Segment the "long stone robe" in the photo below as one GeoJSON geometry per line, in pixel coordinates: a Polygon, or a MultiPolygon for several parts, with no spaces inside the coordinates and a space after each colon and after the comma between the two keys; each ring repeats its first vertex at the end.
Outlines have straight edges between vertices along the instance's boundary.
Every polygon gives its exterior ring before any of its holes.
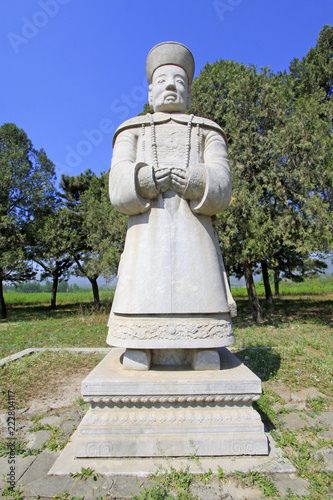
{"type": "MultiPolygon", "coordinates": [[[[151,167],[151,199],[140,197],[137,181],[138,169],[146,165],[153,166],[152,128],[148,116],[141,116],[127,121],[116,131],[114,139],[114,151],[110,174],[110,199],[115,208],[129,217],[125,246],[118,272],[118,281],[109,322],[109,333],[107,341],[110,345],[137,348],[165,348],[216,347],[230,344],[234,342],[230,317],[230,305],[234,306],[227,283],[222,258],[212,223],[212,216],[228,207],[231,196],[231,177],[225,138],[222,129],[212,121],[196,117],[193,118],[190,136],[189,170],[191,184],[191,172],[198,168],[204,173],[205,189],[200,199],[188,200],[185,194],[181,196],[171,188],[162,194],[154,193],[155,186],[151,167]]],[[[189,115],[154,113],[158,168],[184,167],[187,155],[187,139],[189,115]]]]}

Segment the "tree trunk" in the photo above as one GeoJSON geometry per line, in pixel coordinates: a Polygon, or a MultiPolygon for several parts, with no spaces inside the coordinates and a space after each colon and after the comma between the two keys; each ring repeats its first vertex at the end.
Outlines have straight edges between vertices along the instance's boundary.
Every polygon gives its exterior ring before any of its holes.
{"type": "Polygon", "coordinates": [[[279,291],[279,287],[280,277],[279,279],[280,274],[279,270],[275,270],[274,273],[274,293],[275,297],[279,297],[280,296],[279,291]]]}
{"type": "Polygon", "coordinates": [[[7,317],[7,313],[6,306],[3,294],[3,282],[1,274],[0,277],[0,319],[6,319],[7,317]]]}
{"type": "Polygon", "coordinates": [[[269,281],[268,268],[266,260],[261,262],[262,275],[265,291],[265,296],[266,300],[269,304],[273,305],[273,297],[269,281]]]}
{"type": "Polygon", "coordinates": [[[99,311],[100,309],[100,305],[99,290],[97,282],[97,278],[89,278],[89,280],[91,283],[93,292],[94,300],[94,307],[96,311],[99,311]]]}
{"type": "Polygon", "coordinates": [[[262,314],[259,300],[257,296],[252,273],[252,268],[248,262],[244,263],[244,273],[246,284],[251,311],[253,317],[256,322],[261,323],[263,322],[262,314]]]}
{"type": "Polygon", "coordinates": [[[56,309],[56,299],[58,284],[59,277],[57,267],[56,269],[53,273],[53,283],[51,297],[51,309],[56,309]]]}

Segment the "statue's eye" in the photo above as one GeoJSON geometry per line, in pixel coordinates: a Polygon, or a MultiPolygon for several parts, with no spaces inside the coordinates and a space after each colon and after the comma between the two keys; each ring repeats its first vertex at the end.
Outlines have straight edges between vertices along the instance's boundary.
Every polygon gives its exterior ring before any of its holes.
{"type": "Polygon", "coordinates": [[[165,82],[165,79],[162,79],[162,78],[158,80],[158,83],[162,83],[165,82]]]}
{"type": "Polygon", "coordinates": [[[185,85],[183,80],[179,79],[178,78],[177,83],[179,83],[184,86],[185,85]]]}

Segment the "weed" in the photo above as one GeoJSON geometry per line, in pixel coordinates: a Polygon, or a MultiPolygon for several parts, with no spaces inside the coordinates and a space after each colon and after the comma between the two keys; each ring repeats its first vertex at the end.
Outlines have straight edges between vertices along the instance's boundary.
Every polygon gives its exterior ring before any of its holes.
{"type": "Polygon", "coordinates": [[[26,444],[25,442],[20,440],[21,439],[15,439],[14,442],[14,447],[13,444],[13,439],[7,439],[0,442],[0,456],[7,456],[11,454],[16,455],[23,455],[26,451],[26,444]]]}
{"type": "Polygon", "coordinates": [[[42,415],[34,415],[31,420],[36,424],[42,419],[42,415]]]}
{"type": "Polygon", "coordinates": [[[329,430],[329,427],[326,426],[321,424],[316,424],[312,426],[308,429],[316,436],[318,436],[318,434],[329,430]]]}
{"type": "Polygon", "coordinates": [[[21,491],[21,486],[19,485],[14,488],[10,486],[6,486],[2,492],[2,496],[5,497],[9,497],[15,500],[22,500],[24,499],[23,495],[21,491]]]}
{"type": "Polygon", "coordinates": [[[40,449],[26,449],[26,450],[23,455],[23,457],[32,456],[36,456],[40,454],[42,450],[40,449]]]}
{"type": "Polygon", "coordinates": [[[277,495],[278,491],[273,482],[265,475],[261,473],[251,471],[247,474],[240,471],[236,471],[236,475],[240,481],[242,485],[246,487],[257,486],[264,495],[265,497],[270,498],[277,495]]]}
{"type": "Polygon", "coordinates": [[[61,450],[65,447],[69,440],[64,441],[60,439],[62,432],[60,428],[55,426],[50,426],[46,424],[45,426],[40,426],[40,424],[35,424],[43,429],[41,430],[51,430],[52,434],[48,440],[42,444],[41,449],[43,449],[47,448],[52,451],[56,451],[61,450]]]}
{"type": "Polygon", "coordinates": [[[281,431],[277,431],[273,430],[271,433],[274,439],[281,448],[284,448],[292,446],[296,447],[298,446],[298,442],[296,437],[295,434],[289,431],[284,430],[283,432],[281,431]]]}
{"type": "Polygon", "coordinates": [[[317,415],[318,413],[328,409],[328,400],[325,398],[321,396],[316,397],[316,398],[308,400],[308,402],[311,406],[313,410],[317,415]]]}
{"type": "Polygon", "coordinates": [[[168,491],[165,486],[158,484],[154,484],[152,487],[148,488],[144,488],[140,495],[133,497],[133,500],[174,500],[174,496],[169,494],[168,491]]]}
{"type": "Polygon", "coordinates": [[[325,471],[318,470],[310,474],[307,478],[310,482],[310,489],[314,495],[313,498],[323,498],[321,499],[331,498],[332,490],[331,491],[333,480],[333,471],[325,471]]]}
{"type": "Polygon", "coordinates": [[[170,472],[164,475],[164,483],[168,486],[173,487],[171,486],[176,486],[176,488],[181,489],[188,490],[190,485],[193,480],[194,476],[193,474],[189,473],[188,466],[185,470],[181,469],[178,471],[171,467],[170,472]]]}
{"type": "Polygon", "coordinates": [[[223,482],[225,482],[227,480],[227,476],[224,472],[222,468],[219,466],[217,466],[218,476],[219,480],[223,482]]]}
{"type": "Polygon", "coordinates": [[[145,488],[142,493],[138,496],[133,498],[137,500],[172,500],[175,498],[174,497],[168,494],[168,492],[165,487],[161,485],[156,484],[149,488],[145,488]]]}
{"type": "Polygon", "coordinates": [[[198,481],[199,481],[205,484],[209,483],[212,479],[213,477],[213,473],[211,469],[209,469],[209,471],[203,474],[199,474],[197,477],[198,481]]]}
{"type": "Polygon", "coordinates": [[[67,492],[63,492],[60,496],[58,495],[54,495],[56,496],[52,497],[52,500],[84,500],[84,497],[74,497],[70,496],[67,492]]]}
{"type": "Polygon", "coordinates": [[[96,472],[92,469],[89,467],[87,468],[81,467],[81,472],[74,473],[70,473],[70,477],[83,479],[84,480],[91,478],[95,481],[97,481],[98,477],[102,477],[102,475],[101,474],[96,472]]]}
{"type": "Polygon", "coordinates": [[[51,426],[47,424],[43,425],[39,423],[39,421],[35,423],[34,426],[29,429],[28,428],[28,432],[36,432],[42,430],[52,430],[51,426]]]}
{"type": "Polygon", "coordinates": [[[76,401],[75,404],[79,406],[85,406],[83,405],[87,404],[82,397],[83,396],[79,396],[76,401]]]}
{"type": "Polygon", "coordinates": [[[152,477],[156,482],[152,487],[144,489],[140,495],[135,497],[135,500],[178,500],[195,500],[190,490],[190,486],[194,478],[193,474],[189,473],[188,467],[184,470],[182,469],[178,471],[171,467],[169,472],[160,468],[152,477]]]}
{"type": "Polygon", "coordinates": [[[192,440],[190,440],[189,443],[192,450],[192,455],[191,453],[190,459],[193,460],[196,465],[199,466],[201,465],[199,458],[197,455],[197,448],[194,441],[192,440]]]}

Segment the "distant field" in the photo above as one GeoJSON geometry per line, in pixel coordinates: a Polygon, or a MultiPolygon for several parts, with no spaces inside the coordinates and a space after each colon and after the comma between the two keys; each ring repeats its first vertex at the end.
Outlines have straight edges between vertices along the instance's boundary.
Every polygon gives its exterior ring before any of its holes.
{"type": "MultiPolygon", "coordinates": [[[[94,311],[92,292],[58,293],[57,298],[57,310],[50,310],[50,293],[6,293],[5,298],[8,308],[8,319],[0,323],[0,358],[30,347],[106,347],[107,323],[113,299],[114,291],[101,291],[100,295],[102,306],[99,312],[94,311]]],[[[256,325],[253,320],[244,288],[231,289],[238,308],[238,315],[233,321],[236,339],[236,347],[242,347],[251,345],[264,346],[284,345],[296,341],[290,334],[291,330],[296,334],[295,329],[303,331],[305,337],[310,334],[317,338],[325,339],[323,353],[331,351],[330,336],[332,331],[333,277],[326,277],[318,279],[309,279],[303,283],[282,283],[280,289],[281,297],[274,300],[275,304],[274,308],[269,307],[265,300],[263,286],[259,282],[256,286],[259,294],[265,321],[263,325],[256,325]],[[293,322],[297,325],[292,327],[293,322]]],[[[301,334],[297,341],[299,345],[304,339],[301,334]]]]}
{"type": "MultiPolygon", "coordinates": [[[[51,300],[51,293],[42,292],[36,293],[8,292],[4,294],[6,304],[50,304],[51,300]]],[[[57,293],[57,298],[56,300],[57,304],[63,304],[86,303],[93,302],[93,295],[92,291],[78,291],[80,292],[68,293],[57,293]]],[[[114,295],[114,290],[106,291],[101,290],[100,293],[100,300],[103,301],[112,300],[114,295]]]]}
{"type": "MultiPolygon", "coordinates": [[[[333,293],[333,276],[329,275],[330,276],[324,276],[317,278],[309,278],[304,280],[304,282],[297,283],[290,281],[281,281],[279,287],[280,295],[296,295],[300,294],[305,295],[329,293],[333,293]]],[[[246,287],[238,288],[240,287],[233,287],[231,290],[233,296],[247,296],[247,292],[246,287]]],[[[259,296],[265,296],[265,292],[264,285],[262,281],[255,283],[256,291],[259,296]]],[[[274,293],[273,287],[271,284],[272,292],[274,293]]]]}
{"type": "MultiPolygon", "coordinates": [[[[280,295],[307,295],[333,293],[333,276],[324,276],[319,278],[309,278],[300,283],[296,283],[289,281],[282,281],[280,284],[280,295]]],[[[51,293],[40,292],[38,293],[26,293],[9,291],[4,294],[6,304],[31,304],[48,305],[51,301],[51,293]]],[[[92,292],[88,287],[79,291],[71,293],[63,293],[59,292],[57,295],[57,305],[72,304],[86,304],[93,303],[93,296],[92,292]]],[[[114,290],[100,290],[100,301],[105,302],[112,301],[114,294],[114,290]]],[[[246,287],[232,287],[231,291],[234,297],[247,297],[247,292],[246,287]]],[[[264,297],[265,293],[263,282],[255,282],[257,294],[264,297]]]]}

